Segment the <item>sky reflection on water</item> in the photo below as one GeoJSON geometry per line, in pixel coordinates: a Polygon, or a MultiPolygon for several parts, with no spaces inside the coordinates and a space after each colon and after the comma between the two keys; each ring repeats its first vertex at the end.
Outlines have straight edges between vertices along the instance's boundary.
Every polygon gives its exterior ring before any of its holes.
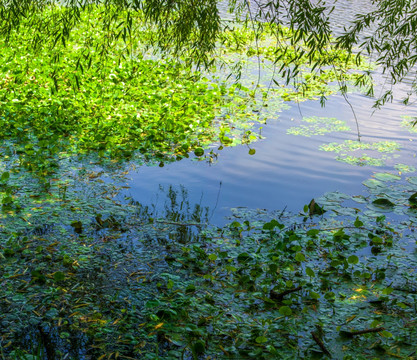
{"type": "Polygon", "coordinates": [[[354,166],[335,160],[335,153],[318,150],[320,145],[331,142],[342,142],[348,139],[357,140],[354,118],[348,105],[341,96],[332,96],[326,104],[325,108],[321,108],[318,101],[308,101],[283,112],[277,120],[270,120],[263,128],[262,133],[266,138],[250,145],[257,151],[255,155],[248,155],[248,146],[240,146],[219,151],[218,161],[213,164],[187,159],[162,167],[142,167],[130,173],[129,192],[134,199],[145,205],[156,204],[160,210],[166,200],[159,190],[160,185],[166,188],[172,185],[178,188],[183,185],[188,192],[190,203],[198,203],[215,209],[211,221],[218,225],[224,224],[226,216],[230,215],[230,208],[238,206],[273,210],[286,209],[295,212],[301,211],[304,205],[312,199],[330,191],[338,191],[353,195],[363,194],[366,188],[361,184],[375,172],[388,171],[399,173],[393,167],[397,162],[416,166],[416,134],[411,134],[405,129],[400,127],[401,115],[411,112],[412,108],[406,108],[398,104],[389,104],[383,109],[372,114],[373,100],[360,95],[350,94],[350,98],[360,123],[360,129],[363,141],[396,140],[402,147],[398,158],[389,160],[386,167],[354,166]],[[306,116],[318,116],[335,117],[347,122],[353,131],[308,137],[289,135],[285,131],[300,122],[301,115],[306,116]]]}
{"type": "MultiPolygon", "coordinates": [[[[167,188],[171,185],[179,189],[182,185],[188,192],[190,203],[199,203],[214,210],[211,221],[215,224],[220,225],[226,223],[225,216],[230,215],[230,208],[238,206],[273,210],[286,209],[295,212],[301,211],[305,204],[327,192],[338,191],[353,195],[366,194],[366,188],[361,184],[375,172],[388,171],[398,173],[393,167],[397,162],[417,167],[417,163],[415,159],[417,134],[412,134],[399,125],[402,120],[401,115],[412,115],[417,106],[405,107],[398,102],[386,105],[375,113],[372,107],[375,101],[360,94],[348,94],[359,122],[362,141],[373,142],[390,140],[400,142],[401,148],[398,157],[388,160],[385,167],[355,166],[336,161],[334,153],[319,150],[320,145],[332,142],[340,143],[346,140],[357,140],[356,126],[352,112],[347,102],[339,95],[330,97],[323,109],[318,101],[307,101],[299,105],[293,104],[289,110],[284,110],[277,119],[270,120],[263,128],[262,133],[266,138],[250,145],[257,151],[255,155],[248,155],[248,146],[240,146],[219,151],[218,161],[213,164],[186,159],[161,167],[142,167],[130,173],[131,177],[129,195],[144,205],[156,204],[156,209],[162,209],[166,199],[164,194],[159,190],[160,186],[167,188]],[[346,122],[352,130],[348,132],[334,133],[306,138],[301,136],[287,135],[286,131],[289,127],[299,125],[303,116],[335,117],[346,122]]],[[[337,2],[337,7],[331,18],[335,31],[339,33],[348,22],[353,20],[355,14],[368,10],[372,6],[370,2],[359,0],[343,0],[337,2]]],[[[389,84],[382,75],[376,74],[375,81],[375,94],[379,97],[389,84]]],[[[395,87],[396,100],[405,97],[410,88],[406,83],[395,87]]],[[[266,83],[270,83],[270,77],[262,80],[266,83]]],[[[251,70],[247,69],[246,76],[250,75],[251,70]]]]}

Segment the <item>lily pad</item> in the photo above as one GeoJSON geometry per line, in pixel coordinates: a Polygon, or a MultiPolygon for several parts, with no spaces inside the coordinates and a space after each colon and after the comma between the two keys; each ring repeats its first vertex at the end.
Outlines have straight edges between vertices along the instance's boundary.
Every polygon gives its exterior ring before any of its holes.
{"type": "Polygon", "coordinates": [[[359,196],[352,196],[352,198],[351,199],[356,202],[361,204],[365,204],[367,203],[367,199],[363,196],[361,195],[357,195],[359,196]]]}
{"type": "Polygon", "coordinates": [[[373,176],[377,179],[383,181],[393,181],[400,180],[401,178],[400,176],[390,173],[375,173],[373,176]]]}
{"type": "Polygon", "coordinates": [[[417,185],[417,176],[413,176],[415,177],[408,177],[406,180],[410,183],[414,185],[417,185]]]}
{"type": "Polygon", "coordinates": [[[411,207],[413,208],[417,208],[417,192],[415,193],[409,197],[409,200],[408,198],[411,207]]]}
{"type": "Polygon", "coordinates": [[[372,200],[372,204],[379,208],[388,210],[395,206],[396,205],[389,200],[385,198],[379,198],[373,201],[372,200]]]}
{"type": "Polygon", "coordinates": [[[384,186],[383,182],[380,181],[375,179],[368,179],[363,182],[364,185],[369,188],[374,189],[378,187],[382,187],[384,186]]]}
{"type": "Polygon", "coordinates": [[[382,141],[373,143],[360,141],[347,140],[342,143],[331,143],[320,146],[319,150],[334,152],[341,155],[337,155],[336,160],[348,163],[349,164],[359,166],[384,166],[387,159],[392,157],[385,154],[392,154],[396,151],[400,150],[400,145],[394,141],[382,141]],[[362,153],[361,155],[349,154],[359,150],[376,152],[384,155],[377,156],[367,153],[362,153]]]}
{"type": "Polygon", "coordinates": [[[417,169],[413,166],[405,164],[396,164],[394,167],[395,169],[401,173],[408,173],[417,171],[417,169]]]}

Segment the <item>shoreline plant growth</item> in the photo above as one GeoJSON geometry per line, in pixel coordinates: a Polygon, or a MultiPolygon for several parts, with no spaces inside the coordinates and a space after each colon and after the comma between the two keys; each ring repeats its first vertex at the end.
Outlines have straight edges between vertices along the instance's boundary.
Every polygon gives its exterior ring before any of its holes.
{"type": "MultiPolygon", "coordinates": [[[[122,33],[117,33],[118,22],[111,22],[106,32],[101,26],[102,17],[106,17],[101,8],[92,7],[88,12],[81,13],[77,25],[65,39],[58,36],[54,43],[39,49],[26,46],[34,38],[27,28],[32,24],[30,19],[1,39],[0,56],[2,60],[0,66],[0,125],[2,129],[1,137],[7,139],[19,138],[34,155],[47,146],[47,155],[51,155],[60,148],[79,154],[93,151],[106,158],[128,159],[138,152],[142,154],[143,161],[163,162],[181,158],[194,151],[199,157],[209,145],[216,142],[226,146],[251,143],[259,138],[251,129],[254,123],[263,121],[284,107],[282,101],[302,101],[332,94],[326,90],[336,78],[324,70],[318,78],[306,69],[300,70],[307,87],[302,91],[284,87],[280,85],[272,87],[258,86],[250,90],[251,84],[232,84],[214,79],[209,81],[203,73],[195,71],[188,65],[172,60],[152,59],[147,54],[145,45],[151,31],[138,24],[130,32],[129,52],[125,54],[127,41],[122,33]],[[97,41],[105,41],[109,31],[114,35],[109,38],[105,51],[92,45],[92,37],[97,41]]],[[[230,31],[224,33],[226,43],[231,55],[241,48],[247,48],[246,53],[254,51],[253,37],[257,35],[249,29],[239,31],[239,39],[230,31]]],[[[338,68],[358,70],[353,57],[335,49],[329,49],[332,59],[339,62],[338,68]]],[[[45,24],[59,26],[52,21],[54,12],[46,11],[43,15],[45,24]]],[[[289,45],[280,63],[284,67],[292,56],[289,45]]],[[[274,45],[259,46],[257,51],[262,54],[273,51],[274,45]]],[[[303,68],[308,66],[308,58],[299,61],[303,68]]],[[[348,81],[351,75],[347,74],[338,80],[348,81]]],[[[290,30],[283,29],[284,37],[290,30]]],[[[134,21],[142,21],[139,15],[134,21]]],[[[265,37],[273,35],[271,30],[265,37]]]]}
{"type": "MultiPolygon", "coordinates": [[[[168,191],[169,205],[163,216],[120,194],[126,163],[160,163],[178,160],[193,152],[198,158],[207,155],[207,148],[251,143],[259,138],[253,131],[253,123],[268,115],[269,96],[278,96],[271,112],[275,117],[283,102],[314,98],[326,94],[328,83],[335,80],[330,70],[319,79],[308,71],[309,55],[298,66],[310,83],[309,94],[275,84],[277,89],[261,88],[261,97],[247,86],[217,82],[182,62],[151,57],[142,46],[132,47],[132,39],[152,42],[143,22],[133,24],[128,11],[118,13],[126,22],[121,25],[104,9],[92,6],[77,15],[57,7],[27,18],[0,40],[0,285],[0,359],[48,360],[69,357],[73,359],[191,359],[239,357],[259,359],[332,356],[358,360],[369,356],[415,358],[413,339],[417,336],[415,231],[417,200],[416,177],[407,177],[407,186],[395,185],[402,179],[392,174],[378,174],[364,184],[370,190],[366,197],[332,193],[310,202],[301,214],[236,210],[230,224],[221,228],[208,225],[208,210],[188,204],[185,192],[168,191]],[[55,33],[54,43],[43,47],[36,43],[38,35],[55,33]],[[28,31],[33,24],[46,26],[36,29],[34,38],[28,31]],[[103,50],[95,45],[101,42],[107,44],[103,50]],[[33,39],[32,50],[26,45],[33,39]]],[[[246,30],[223,56],[239,57],[239,46],[245,46],[245,56],[276,56],[272,45],[254,47],[250,43],[257,36],[246,30]]],[[[312,123],[325,122],[331,131],[344,124],[313,117],[312,123]]],[[[343,53],[341,62],[352,66],[343,53]]]]}

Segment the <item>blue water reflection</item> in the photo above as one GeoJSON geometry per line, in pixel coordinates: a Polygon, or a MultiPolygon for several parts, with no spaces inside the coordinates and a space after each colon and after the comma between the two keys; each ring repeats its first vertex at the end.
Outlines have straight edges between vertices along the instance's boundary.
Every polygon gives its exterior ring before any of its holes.
{"type": "Polygon", "coordinates": [[[230,215],[230,207],[264,208],[269,210],[284,209],[297,212],[313,198],[318,197],[328,191],[338,191],[350,194],[363,194],[365,190],[362,182],[375,172],[384,171],[396,171],[393,167],[397,162],[417,166],[415,159],[417,134],[411,134],[405,129],[400,127],[401,115],[412,114],[412,108],[406,108],[399,104],[389,104],[382,110],[373,113],[373,100],[360,95],[349,95],[360,124],[360,129],[363,141],[395,140],[401,144],[402,149],[396,158],[389,160],[386,167],[354,166],[335,160],[335,154],[318,150],[320,145],[331,142],[342,142],[348,139],[357,140],[353,115],[348,105],[341,96],[332,96],[323,109],[317,101],[309,101],[298,106],[294,104],[290,109],[283,112],[277,120],[270,120],[263,128],[262,133],[266,138],[251,145],[256,151],[255,155],[248,155],[248,146],[241,146],[220,150],[217,163],[210,164],[189,159],[159,167],[142,167],[130,174],[130,196],[145,205],[156,204],[156,209],[162,209],[165,200],[159,190],[160,184],[164,187],[183,185],[188,191],[190,203],[198,203],[204,206],[209,206],[213,211],[211,222],[221,226],[225,221],[225,216],[230,215]],[[348,123],[352,131],[319,136],[305,137],[286,134],[289,127],[299,124],[301,116],[318,116],[335,117],[348,123]]]}

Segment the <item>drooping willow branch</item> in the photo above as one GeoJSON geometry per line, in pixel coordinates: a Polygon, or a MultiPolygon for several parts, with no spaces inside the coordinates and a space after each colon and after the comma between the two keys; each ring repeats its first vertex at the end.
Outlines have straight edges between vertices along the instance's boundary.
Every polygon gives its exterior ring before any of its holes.
{"type": "MultiPolygon", "coordinates": [[[[7,41],[14,32],[30,31],[32,40],[26,45],[35,48],[41,48],[46,45],[53,46],[59,42],[67,43],[72,31],[82,20],[83,14],[97,8],[101,9],[100,16],[94,21],[99,21],[108,35],[105,39],[90,39],[89,45],[101,50],[105,56],[118,39],[122,39],[125,44],[126,55],[131,55],[133,42],[137,41],[134,35],[135,31],[146,31],[147,46],[152,50],[173,55],[191,64],[208,67],[215,62],[214,51],[224,26],[219,10],[219,0],[67,0],[60,1],[48,0],[0,0],[0,36],[7,41]]],[[[353,55],[355,48],[359,48],[359,53],[376,54],[377,64],[381,66],[393,83],[401,82],[408,75],[417,62],[417,0],[404,0],[400,2],[389,0],[375,0],[373,8],[365,13],[357,15],[355,20],[348,26],[344,34],[333,38],[329,20],[332,16],[333,2],[331,6],[324,0],[289,0],[285,1],[273,0],[268,2],[254,1],[258,10],[246,12],[252,22],[261,23],[266,22],[290,27],[291,32],[287,39],[278,45],[284,52],[287,45],[295,48],[294,57],[277,68],[277,73],[288,83],[297,77],[300,61],[303,56],[308,58],[312,71],[331,65],[324,55],[325,51],[334,40],[339,48],[353,55]],[[366,30],[371,31],[370,35],[361,41],[361,35],[366,30]]],[[[229,13],[241,19],[244,10],[248,5],[248,0],[229,0],[229,13]]],[[[393,94],[389,89],[377,100],[376,107],[393,99],[393,94]]],[[[279,62],[280,53],[277,51],[275,63],[279,62]]]]}

